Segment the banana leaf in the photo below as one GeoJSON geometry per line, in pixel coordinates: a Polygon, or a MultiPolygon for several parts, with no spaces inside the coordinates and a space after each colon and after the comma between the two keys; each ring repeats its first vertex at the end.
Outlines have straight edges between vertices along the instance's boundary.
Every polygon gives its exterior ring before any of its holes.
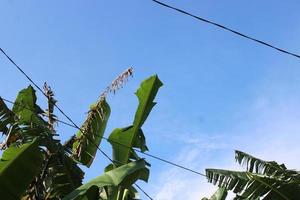
{"type": "Polygon", "coordinates": [[[44,156],[42,149],[40,148],[37,140],[33,141],[34,142],[24,144],[19,147],[12,146],[5,150],[0,161],[0,195],[1,199],[10,200],[20,199],[21,195],[23,194],[30,184],[34,178],[39,173],[41,169],[44,156]]]}
{"type": "Polygon", "coordinates": [[[87,198],[86,196],[93,196],[100,193],[99,192],[100,188],[101,189],[106,186],[111,186],[116,187],[121,186],[125,188],[130,188],[130,187],[135,181],[139,179],[142,180],[147,181],[148,179],[149,170],[146,168],[144,160],[137,160],[139,161],[132,162],[122,166],[109,171],[98,177],[79,187],[75,190],[62,199],[65,200],[77,200],[87,198]],[[99,189],[98,191],[97,188],[99,189]]]}
{"type": "Polygon", "coordinates": [[[147,118],[155,104],[154,99],[159,89],[162,85],[162,83],[159,79],[157,75],[155,75],[150,77],[142,82],[140,88],[137,90],[136,95],[138,97],[139,103],[136,113],[134,118],[133,125],[125,128],[117,128],[110,134],[109,138],[109,142],[111,143],[113,150],[113,158],[117,163],[121,165],[127,163],[133,152],[132,148],[136,147],[141,149],[141,151],[146,151],[147,149],[145,138],[141,128],[143,124],[147,118]]]}

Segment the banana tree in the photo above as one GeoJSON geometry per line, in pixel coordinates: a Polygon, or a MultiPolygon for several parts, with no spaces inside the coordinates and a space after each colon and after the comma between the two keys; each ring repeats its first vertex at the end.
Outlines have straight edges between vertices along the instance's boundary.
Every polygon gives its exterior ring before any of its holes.
{"type": "MultiPolygon", "coordinates": [[[[113,149],[113,162],[105,168],[106,173],[110,173],[132,163],[140,161],[141,159],[134,149],[137,148],[144,152],[148,149],[146,145],[145,137],[142,131],[141,127],[155,104],[153,101],[158,91],[162,84],[158,77],[154,75],[143,81],[140,87],[137,91],[136,94],[139,100],[139,104],[134,118],[133,125],[123,128],[117,128],[111,133],[108,140],[111,144],[113,149]]],[[[143,160],[144,169],[133,176],[130,177],[130,184],[113,184],[107,185],[101,190],[100,195],[102,199],[116,199],[120,200],[124,199],[134,199],[137,195],[137,190],[131,185],[136,180],[135,176],[142,180],[147,181],[149,176],[148,163],[143,160]]],[[[79,158],[78,161],[89,166],[88,162],[83,162],[79,155],[82,155],[82,153],[87,151],[92,144],[85,140],[84,133],[80,132],[77,136],[78,140],[73,143],[73,150],[77,150],[75,157],[79,158]],[[85,142],[87,144],[78,150],[78,145],[85,142]],[[82,142],[81,139],[84,139],[82,142]]],[[[88,186],[85,185],[81,188],[88,188],[85,190],[79,189],[85,192],[80,195],[87,195],[90,191],[88,186]]],[[[105,119],[107,113],[98,111],[99,118],[105,119]]],[[[76,192],[67,196],[66,199],[73,199],[76,192]]],[[[98,181],[102,182],[101,177],[99,177],[98,181]]],[[[90,155],[89,159],[94,159],[90,155]]],[[[80,197],[75,195],[75,199],[80,197]]],[[[91,155],[92,151],[88,153],[91,155]]],[[[90,183],[87,183],[89,187],[90,183]]]]}
{"type": "MultiPolygon", "coordinates": [[[[157,83],[161,84],[157,76],[153,76],[143,82],[140,89],[138,90],[140,102],[136,116],[138,123],[135,123],[131,126],[133,131],[130,135],[130,143],[126,143],[126,151],[125,158],[120,158],[116,159],[105,169],[105,173],[83,185],[82,184],[84,173],[79,166],[80,164],[90,167],[96,155],[97,148],[101,143],[110,113],[110,108],[105,98],[108,92],[115,91],[125,80],[128,76],[132,74],[131,68],[114,80],[112,84],[99,98],[97,102],[90,107],[87,118],[76,135],[72,136],[64,145],[57,138],[58,135],[55,130],[56,118],[53,112],[56,101],[53,93],[49,87],[45,84],[45,93],[48,99],[48,107],[44,110],[36,104],[36,97],[34,89],[30,86],[19,93],[12,109],[9,108],[0,97],[0,131],[5,137],[0,146],[4,151],[0,163],[0,197],[6,199],[92,199],[129,200],[137,197],[137,191],[132,185],[138,180],[147,181],[149,176],[149,170],[147,162],[135,153],[134,148],[146,149],[145,137],[141,131],[141,126],[150,112],[154,104],[153,101],[158,90],[157,83]],[[131,159],[133,154],[135,159],[131,159]]],[[[120,144],[124,144],[122,139],[113,138],[110,143],[120,144]]],[[[113,145],[113,155],[118,154],[113,145]]]]}
{"type": "Polygon", "coordinates": [[[234,171],[218,169],[206,169],[206,174],[209,182],[217,186],[226,190],[230,190],[237,195],[235,198],[237,200],[247,199],[252,200],[256,199],[271,200],[295,200],[299,199],[300,195],[300,175],[299,171],[291,170],[287,169],[284,164],[279,164],[274,161],[265,161],[250,155],[241,151],[235,151],[235,157],[237,162],[242,165],[246,167],[246,171],[234,171]]]}

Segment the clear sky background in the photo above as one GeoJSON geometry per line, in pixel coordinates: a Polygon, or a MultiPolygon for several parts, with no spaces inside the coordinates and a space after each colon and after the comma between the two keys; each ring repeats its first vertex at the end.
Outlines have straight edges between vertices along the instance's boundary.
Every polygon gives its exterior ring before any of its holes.
{"type": "MultiPolygon", "coordinates": [[[[130,79],[124,88],[108,98],[112,112],[106,133],[106,137],[115,128],[131,125],[138,102],[134,94],[142,80],[156,72],[164,84],[157,97],[157,104],[143,127],[150,153],[203,172],[205,168],[218,168],[239,169],[234,160],[234,149],[238,149],[267,160],[275,160],[286,163],[288,167],[299,169],[300,109],[300,59],[282,54],[165,8],[157,5],[150,0],[103,1],[99,0],[73,1],[32,1],[1,0],[0,5],[0,45],[41,87],[46,80],[55,92],[58,104],[77,124],[81,124],[85,119],[89,106],[115,77],[130,66],[134,67],[134,77],[130,79]]],[[[165,2],[212,20],[294,52],[300,53],[299,0],[282,1],[277,0],[269,1],[250,0],[246,1],[195,0],[177,1],[165,0],[165,2]]],[[[157,200],[183,199],[196,200],[204,196],[209,196],[215,188],[206,182],[205,178],[181,170],[160,162],[147,158],[152,165],[149,184],[139,184],[157,200]]],[[[13,100],[19,90],[30,84],[1,54],[0,58],[1,80],[0,95],[13,100]]],[[[92,167],[86,170],[86,180],[99,175],[108,162],[99,152],[92,167]]],[[[61,124],[58,129],[63,141],[77,131],[61,124]]],[[[110,145],[103,141],[101,146],[106,152],[111,153],[110,145]]],[[[38,92],[39,102],[45,106],[45,98],[38,92]]],[[[59,114],[60,119],[66,120],[59,114]]]]}

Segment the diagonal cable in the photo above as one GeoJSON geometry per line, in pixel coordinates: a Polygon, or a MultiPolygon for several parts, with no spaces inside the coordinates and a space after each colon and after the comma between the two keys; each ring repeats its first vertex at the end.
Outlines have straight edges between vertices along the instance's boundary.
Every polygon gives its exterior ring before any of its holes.
{"type": "MultiPolygon", "coordinates": [[[[168,164],[184,170],[187,171],[191,172],[197,175],[204,176],[202,177],[208,178],[208,176],[207,175],[189,168],[185,167],[174,162],[172,162],[154,155],[143,152],[138,149],[134,149],[137,151],[145,155],[157,160],[168,164]]],[[[37,112],[33,110],[22,105],[2,97],[0,97],[3,101],[7,102],[13,105],[17,105],[25,109],[29,110],[33,112],[37,112]]],[[[124,164],[119,161],[111,159],[104,151],[100,150],[101,153],[114,164],[124,164]]],[[[106,141],[114,143],[123,147],[128,148],[132,150],[132,148],[125,145],[121,143],[115,142],[117,141],[112,141],[107,138],[102,136],[102,139],[106,140],[106,141]]],[[[76,127],[69,123],[58,119],[54,119],[58,122],[70,127],[77,129],[76,127]]],[[[150,200],[153,200],[142,188],[138,187],[150,200]]],[[[225,181],[224,185],[227,187],[229,183],[229,181],[225,181]]],[[[212,177],[213,180],[217,181],[220,179],[212,177]]],[[[138,186],[137,183],[136,186],[138,186]]]]}
{"type": "Polygon", "coordinates": [[[286,54],[293,56],[299,59],[300,59],[300,55],[296,54],[284,49],[278,47],[274,45],[261,40],[255,38],[245,34],[233,29],[227,27],[223,25],[206,19],[195,15],[183,10],[169,5],[162,2],[155,0],[151,0],[154,2],[160,5],[176,11],[178,12],[194,18],[201,21],[212,25],[234,34],[252,41],[264,46],[267,47],[271,48],[280,52],[286,54]]]}
{"type": "MultiPolygon", "coordinates": [[[[207,177],[206,175],[202,173],[189,168],[178,164],[174,162],[170,161],[148,153],[142,152],[142,151],[138,149],[133,149],[140,153],[152,158],[168,164],[182,169],[186,171],[188,171],[201,176],[207,177]]],[[[132,150],[132,148],[121,143],[114,141],[110,140],[110,139],[103,136],[101,138],[107,141],[115,144],[132,150]]],[[[80,129],[69,123],[58,119],[56,119],[56,121],[70,127],[80,130],[80,129]]],[[[9,100],[2,97],[1,97],[4,101],[9,103],[11,104],[17,104],[9,100]]],[[[105,157],[106,157],[113,163],[117,162],[119,161],[113,160],[106,154],[105,153],[105,157]]],[[[23,109],[24,108],[32,111],[34,111],[29,108],[23,106],[23,109]]],[[[18,106],[22,106],[23,105],[18,104],[18,106]]],[[[95,145],[99,148],[99,147],[96,143],[95,145]]],[[[101,152],[103,152],[102,149],[101,152]]],[[[125,163],[120,163],[123,164],[125,163]]]]}

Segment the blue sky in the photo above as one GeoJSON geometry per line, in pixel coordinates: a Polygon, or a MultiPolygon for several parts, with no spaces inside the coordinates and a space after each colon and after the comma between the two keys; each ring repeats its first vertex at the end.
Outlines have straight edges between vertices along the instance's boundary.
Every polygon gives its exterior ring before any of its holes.
{"type": "MultiPolygon", "coordinates": [[[[106,136],[115,128],[129,125],[132,121],[137,103],[134,93],[142,80],[156,72],[164,84],[157,97],[157,104],[143,128],[146,135],[149,148],[151,153],[201,171],[207,167],[230,168],[235,169],[233,149],[239,149],[268,160],[275,159],[286,164],[292,168],[299,168],[300,163],[294,158],[300,154],[297,141],[299,141],[300,97],[299,92],[300,60],[280,53],[157,5],[150,1],[131,0],[125,1],[23,1],[3,0],[0,4],[1,46],[40,86],[46,80],[55,92],[58,104],[79,125],[84,120],[89,106],[116,76],[130,66],[134,68],[134,77],[130,79],[124,88],[108,98],[112,111],[111,118],[108,125],[106,136]]],[[[200,1],[192,0],[180,1],[170,0],[165,2],[212,20],[294,52],[300,52],[299,29],[299,1],[237,1],[200,1]]],[[[211,193],[214,189],[203,177],[196,176],[151,159],[147,159],[152,165],[149,184],[141,184],[156,200],[183,199],[197,199],[211,193]]],[[[0,57],[1,80],[0,95],[9,99],[14,99],[17,92],[30,83],[2,56],[0,57]]],[[[107,161],[98,153],[95,164],[86,171],[86,180],[100,174],[107,161]]],[[[58,129],[64,140],[76,132],[71,128],[60,125],[58,129]]],[[[110,146],[103,141],[102,146],[109,153],[110,146]]],[[[45,99],[38,93],[40,103],[45,105],[45,99]]]]}

